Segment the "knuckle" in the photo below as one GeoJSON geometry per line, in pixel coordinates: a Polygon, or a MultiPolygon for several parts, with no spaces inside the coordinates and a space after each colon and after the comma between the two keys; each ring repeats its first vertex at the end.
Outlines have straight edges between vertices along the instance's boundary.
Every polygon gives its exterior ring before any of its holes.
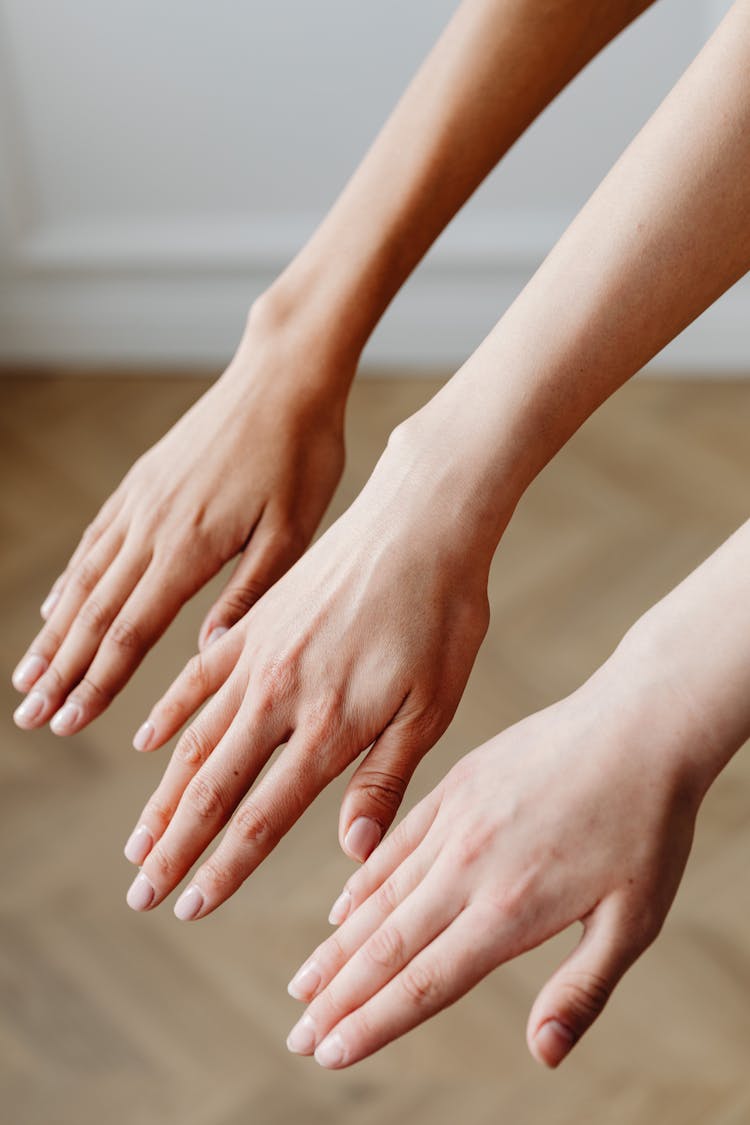
{"type": "Polygon", "coordinates": [[[403,798],[406,786],[405,780],[397,774],[389,771],[371,770],[365,774],[359,787],[359,792],[362,798],[367,801],[369,805],[380,811],[391,813],[397,809],[403,798]]]}
{"type": "Polygon", "coordinates": [[[174,752],[177,759],[187,765],[194,767],[203,765],[212,752],[213,748],[199,725],[193,725],[185,730],[178,741],[174,752]]]}
{"type": "Polygon", "coordinates": [[[440,993],[440,980],[434,969],[412,962],[402,973],[400,979],[402,988],[408,1000],[415,1006],[419,1008],[430,1007],[437,999],[440,993]]]}
{"type": "Polygon", "coordinates": [[[246,799],[237,811],[233,823],[233,834],[240,843],[253,845],[270,843],[274,839],[271,824],[267,815],[254,800],[246,799]]]}
{"type": "Polygon", "coordinates": [[[573,975],[569,976],[565,982],[566,1007],[569,1014],[578,1026],[585,1026],[599,1015],[605,1006],[611,994],[612,989],[609,983],[604,977],[589,971],[581,971],[573,975]]]}
{"type": "Polygon", "coordinates": [[[210,882],[218,896],[222,898],[231,893],[242,880],[235,865],[227,862],[214,855],[202,866],[199,876],[201,884],[205,881],[210,882]]]}
{"type": "Polygon", "coordinates": [[[138,650],[144,647],[142,634],[140,628],[133,622],[124,618],[119,618],[112,626],[107,638],[117,647],[124,650],[138,650]]]}
{"type": "Polygon", "coordinates": [[[202,821],[214,822],[226,818],[226,809],[224,797],[220,786],[215,779],[199,774],[191,782],[185,792],[185,798],[192,814],[202,821]]]}
{"type": "Polygon", "coordinates": [[[108,609],[100,602],[93,598],[89,598],[79,612],[79,620],[87,629],[97,634],[104,634],[109,623],[110,617],[108,609]]]}
{"type": "Polygon", "coordinates": [[[192,693],[204,693],[208,691],[208,673],[205,660],[202,653],[197,653],[187,663],[184,674],[187,688],[192,693]]]}
{"type": "Polygon", "coordinates": [[[378,966],[388,969],[392,969],[402,965],[405,958],[405,949],[403,936],[395,926],[387,926],[380,929],[374,933],[365,947],[365,955],[378,966]]]}
{"type": "Polygon", "coordinates": [[[389,913],[396,909],[402,899],[395,880],[391,877],[382,884],[378,889],[375,895],[375,901],[376,909],[380,912],[389,913]]]}
{"type": "Polygon", "coordinates": [[[227,588],[222,596],[220,604],[222,610],[231,620],[242,618],[267,590],[268,584],[261,581],[249,579],[239,585],[227,588]]]}
{"type": "Polygon", "coordinates": [[[288,657],[279,657],[263,665],[258,674],[258,687],[261,698],[271,705],[287,699],[294,694],[298,680],[297,670],[293,661],[288,657]]]}
{"type": "Polygon", "coordinates": [[[164,828],[170,821],[174,812],[174,808],[161,800],[160,798],[153,796],[147,803],[143,811],[143,818],[156,822],[164,828]]]}
{"type": "Polygon", "coordinates": [[[90,677],[86,677],[81,680],[76,689],[76,696],[80,696],[87,701],[99,706],[105,706],[111,701],[113,693],[94,681],[90,677]]]}
{"type": "Polygon", "coordinates": [[[79,565],[74,576],[74,581],[79,590],[83,593],[87,595],[93,590],[97,583],[99,578],[99,569],[91,562],[86,560],[79,565]]]}
{"type": "Polygon", "coordinates": [[[157,843],[147,857],[149,870],[153,874],[162,882],[169,882],[179,876],[179,868],[175,857],[167,851],[161,843],[157,843]]]}

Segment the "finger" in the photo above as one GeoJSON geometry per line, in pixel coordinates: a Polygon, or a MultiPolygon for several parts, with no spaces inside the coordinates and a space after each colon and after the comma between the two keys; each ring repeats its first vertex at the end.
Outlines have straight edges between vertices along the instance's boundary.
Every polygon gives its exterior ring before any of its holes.
{"type": "Polygon", "coordinates": [[[490,946],[482,943],[481,936],[484,926],[478,906],[474,905],[462,911],[455,920],[364,1004],[341,1020],[315,1048],[315,1059],[321,1065],[332,1070],[346,1067],[371,1054],[456,1001],[489,972],[497,963],[490,946]]]}
{"type": "MultiPolygon", "coordinates": [[[[275,726],[270,726],[260,709],[250,704],[238,710],[224,736],[186,787],[166,830],[145,859],[142,869],[128,892],[127,902],[135,910],[154,908],[173,890],[207,846],[228,822],[235,809],[273,752],[288,736],[288,729],[281,728],[279,715],[275,726]]],[[[210,862],[204,865],[202,881],[197,884],[202,890],[201,909],[191,916],[207,913],[221,901],[219,890],[231,881],[224,874],[216,851],[210,862]]],[[[253,818],[244,812],[234,830],[234,837],[242,840],[254,830],[260,843],[266,843],[270,836],[270,826],[258,816],[253,830],[253,818]]],[[[192,905],[197,895],[191,894],[188,900],[192,905]]],[[[280,794],[274,793],[271,800],[279,801],[280,794]]]]}
{"type": "Polygon", "coordinates": [[[304,545],[298,537],[293,536],[288,528],[261,516],[225,588],[206,616],[199,632],[199,650],[204,649],[244,616],[255,603],[286,571],[303,551],[304,545]]]}
{"type": "Polygon", "coordinates": [[[342,1019],[363,1005],[409,964],[420,952],[452,923],[465,904],[455,883],[447,883],[439,864],[432,867],[422,881],[385,917],[381,923],[351,956],[328,985],[318,993],[287,1039],[287,1047],[295,1053],[312,1054],[317,1046],[342,1019]]]}
{"type": "Polygon", "coordinates": [[[235,665],[242,649],[243,637],[239,630],[230,632],[204,652],[194,655],[164,695],[152,709],[147,720],[140,726],[133,740],[134,748],[141,751],[157,749],[172,737],[195,711],[224,683],[235,665]]]}
{"type": "Polygon", "coordinates": [[[353,859],[363,863],[376,847],[393,821],[403,798],[407,786],[421,758],[433,743],[431,728],[427,728],[420,715],[415,713],[413,701],[408,696],[396,716],[375,742],[353,775],[347,787],[342,803],[339,826],[339,836],[342,849],[353,859]]]}
{"type": "Polygon", "coordinates": [[[67,711],[58,710],[68,694],[86,673],[113,621],[147,568],[150,559],[139,551],[123,548],[84,603],[45,673],[36,683],[34,691],[44,697],[45,703],[37,718],[37,725],[52,716],[51,729],[58,734],[68,734],[80,728],[83,713],[80,707],[75,708],[73,697],[69,697],[70,705],[67,711]]]}
{"type": "Polygon", "coordinates": [[[124,848],[125,857],[136,865],[141,865],[157,841],[163,836],[189,784],[222,740],[238,710],[242,699],[242,685],[238,677],[228,681],[191,726],[187,728],[178,741],[160,783],[146,804],[124,848]]]}
{"type": "Polygon", "coordinates": [[[436,789],[414,807],[396,828],[375,850],[368,859],[347,881],[344,888],[331,909],[328,921],[334,925],[339,925],[384,882],[404,859],[415,850],[427,833],[435,818],[441,802],[441,791],[436,789]]]}
{"type": "Polygon", "coordinates": [[[296,999],[308,1002],[328,985],[350,959],[423,880],[435,859],[430,850],[423,845],[406,857],[352,914],[336,933],[324,941],[303,964],[294,976],[288,987],[289,993],[296,999]]]}
{"type": "MultiPolygon", "coordinates": [[[[183,921],[205,917],[230,897],[265,859],[332,777],[330,769],[316,751],[320,748],[311,745],[308,733],[300,731],[290,738],[287,745],[260,782],[243,800],[218,847],[196,873],[189,886],[175,905],[175,915],[183,921]]],[[[273,749],[287,736],[289,732],[273,739],[273,749]]],[[[264,762],[270,753],[268,742],[261,755],[264,762]]],[[[260,771],[262,761],[254,767],[255,777],[260,771]]]]}
{"type": "Polygon", "coordinates": [[[72,571],[73,571],[109,526],[122,504],[118,490],[109,497],[95,518],[85,530],[76,548],[70,558],[64,570],[55,581],[40,607],[40,614],[44,620],[48,620],[58,602],[72,571]]]}
{"type": "Polygon", "coordinates": [[[91,663],[81,669],[81,677],[51,722],[51,728],[55,734],[70,735],[80,730],[105,710],[114,697],[125,685],[143,658],[174,618],[188,596],[188,588],[173,580],[171,569],[162,561],[153,559],[135,586],[123,601],[94,651],[91,663]]]}
{"type": "MultiPolygon", "coordinates": [[[[67,583],[64,592],[50,617],[32,643],[13,673],[13,683],[17,690],[26,692],[36,684],[49,667],[80,610],[119,553],[122,543],[122,537],[119,532],[112,531],[102,537],[78,566],[67,583]]],[[[36,697],[25,700],[17,710],[14,718],[18,725],[24,728],[40,725],[44,720],[39,718],[44,700],[36,697]]]]}
{"type": "Polygon", "coordinates": [[[583,935],[578,945],[541,990],[531,1010],[527,1028],[527,1041],[530,1052],[536,1060],[551,1068],[557,1067],[584,1033],[600,1015],[614,988],[648,943],[638,938],[613,898],[600,904],[585,922],[583,935]]]}

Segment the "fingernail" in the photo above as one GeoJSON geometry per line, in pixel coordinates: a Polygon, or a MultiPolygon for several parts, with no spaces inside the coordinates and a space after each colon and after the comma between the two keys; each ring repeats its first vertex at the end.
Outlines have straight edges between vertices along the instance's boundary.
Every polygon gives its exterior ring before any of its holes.
{"type": "Polygon", "coordinates": [[[351,893],[345,889],[336,900],[331,909],[328,919],[329,923],[333,925],[339,925],[345,920],[349,913],[352,901],[351,893]]]}
{"type": "Polygon", "coordinates": [[[312,1054],[315,1048],[316,1036],[315,1026],[311,1018],[306,1012],[294,1027],[288,1036],[286,1043],[288,1050],[293,1053],[307,1055],[312,1054]]]}
{"type": "Polygon", "coordinates": [[[40,608],[40,613],[43,619],[47,619],[51,614],[58,602],[60,597],[59,591],[53,588],[53,589],[44,600],[40,608]]]}
{"type": "Polygon", "coordinates": [[[13,686],[20,691],[27,691],[46,670],[49,662],[38,654],[31,654],[20,663],[14,672],[12,678],[13,686]]]}
{"type": "Polygon", "coordinates": [[[298,1000],[309,1001],[317,990],[321,982],[321,975],[314,961],[302,966],[289,983],[288,991],[291,996],[298,1000]]]}
{"type": "Polygon", "coordinates": [[[202,908],[204,903],[204,897],[202,892],[197,885],[192,885],[184,891],[175,904],[174,909],[174,913],[178,919],[187,921],[193,919],[198,915],[202,908]]]}
{"type": "Polygon", "coordinates": [[[144,825],[139,825],[133,831],[128,839],[124,848],[124,856],[132,863],[140,866],[152,848],[154,841],[151,831],[144,825]]]}
{"type": "Polygon", "coordinates": [[[69,701],[53,716],[50,722],[50,728],[56,735],[66,735],[71,733],[80,720],[82,713],[81,707],[76,703],[69,701]]]}
{"type": "Polygon", "coordinates": [[[556,1067],[570,1051],[576,1040],[576,1036],[572,1030],[555,1019],[551,1019],[544,1023],[537,1033],[534,1042],[542,1057],[544,1062],[551,1067],[556,1067]]]}
{"type": "Polygon", "coordinates": [[[22,728],[30,726],[38,717],[42,712],[46,704],[45,696],[40,692],[36,691],[32,691],[23,701],[15,711],[13,717],[16,724],[22,728]]]}
{"type": "Polygon", "coordinates": [[[325,1067],[335,1067],[341,1064],[344,1060],[345,1051],[342,1036],[338,1031],[334,1031],[323,1040],[315,1051],[314,1055],[316,1062],[325,1067]]]}
{"type": "Polygon", "coordinates": [[[140,911],[146,910],[151,904],[155,896],[155,889],[146,875],[141,872],[136,876],[127,893],[126,899],[127,903],[133,910],[140,911]]]}
{"type": "Polygon", "coordinates": [[[351,824],[344,841],[345,850],[360,862],[364,862],[379,843],[382,835],[380,826],[374,820],[364,817],[359,817],[351,824]]]}
{"type": "Polygon", "coordinates": [[[229,631],[227,627],[217,626],[212,629],[206,638],[205,647],[208,647],[229,631]]]}
{"type": "Polygon", "coordinates": [[[146,721],[138,729],[133,739],[132,745],[138,751],[146,751],[154,735],[154,726],[150,721],[146,721]]]}

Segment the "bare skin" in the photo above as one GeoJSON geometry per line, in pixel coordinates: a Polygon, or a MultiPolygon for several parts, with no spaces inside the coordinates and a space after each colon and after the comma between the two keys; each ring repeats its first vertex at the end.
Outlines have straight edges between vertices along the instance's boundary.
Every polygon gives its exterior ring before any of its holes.
{"type": "Polygon", "coordinates": [[[690,849],[697,812],[710,784],[750,734],[747,670],[750,666],[750,522],[632,629],[606,664],[571,696],[507,730],[464,758],[348,881],[329,918],[341,928],[318,947],[289,984],[291,994],[309,1005],[288,1038],[288,1048],[335,1069],[354,1064],[455,1001],[495,968],[579,921],[584,929],[578,945],[540,991],[530,1013],[526,1040],[534,1058],[556,1067],[597,1018],[621,977],[658,935],[679,885],[690,849]]]}
{"type": "Polygon", "coordinates": [[[16,723],[29,730],[50,722],[54,734],[75,734],[101,713],[187,600],[232,557],[240,555],[237,570],[200,629],[200,649],[236,622],[306,548],[339,479],[343,461],[342,423],[348,390],[362,349],[388,304],[440,232],[530,122],[589,59],[647,6],[647,0],[614,0],[606,5],[578,0],[465,0],[320,228],[269,291],[254,304],[243,340],[228,371],[173,429],[135,465],[94,520],[41,609],[46,623],[19,663],[12,680],[19,691],[32,693],[16,712],[16,723]]]}
{"type": "Polygon", "coordinates": [[[373,476],[353,506],[232,630],[191,665],[149,716],[152,748],[161,745],[213,691],[222,690],[181,737],[162,783],[138,822],[126,854],[143,867],[128,895],[132,907],[145,910],[161,903],[237,808],[237,813],[217,851],[200,866],[175,910],[182,919],[203,917],[236,890],[332,775],[371,747],[350,781],[340,816],[340,840],[348,854],[364,860],[389,827],[416,763],[443,730],[458,701],[486,626],[486,578],[493,553],[526,486],[591,411],[750,266],[750,3],[735,4],[722,26],[616,165],[511,308],[469,361],[426,407],[396,430],[373,476]],[[286,742],[272,769],[257,787],[251,788],[264,762],[286,742]]]}

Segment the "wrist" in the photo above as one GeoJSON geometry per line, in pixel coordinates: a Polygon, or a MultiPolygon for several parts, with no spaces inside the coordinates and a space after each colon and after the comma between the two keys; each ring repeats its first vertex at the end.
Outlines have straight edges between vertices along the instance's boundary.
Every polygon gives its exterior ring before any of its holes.
{"type": "Polygon", "coordinates": [[[737,749],[718,721],[707,696],[708,677],[702,677],[692,660],[685,662],[685,650],[689,638],[658,602],[628,630],[608,662],[626,695],[632,700],[654,753],[659,754],[682,786],[692,794],[698,804],[737,749]]]}

